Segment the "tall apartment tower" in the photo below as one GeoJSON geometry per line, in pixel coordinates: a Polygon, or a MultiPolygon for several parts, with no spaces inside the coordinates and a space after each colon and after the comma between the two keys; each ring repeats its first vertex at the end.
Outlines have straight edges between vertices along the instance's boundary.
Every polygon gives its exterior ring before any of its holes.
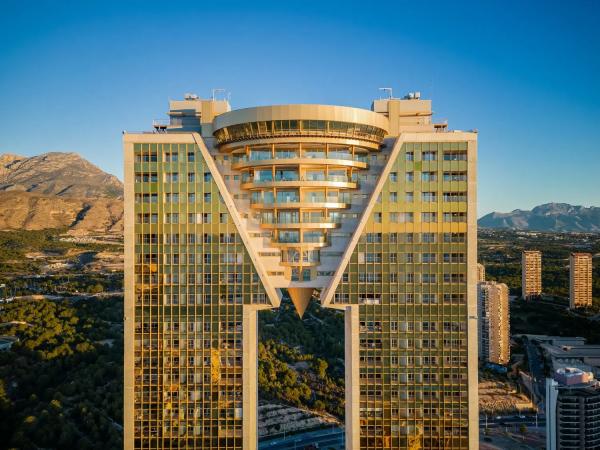
{"type": "Polygon", "coordinates": [[[479,341],[479,358],[484,361],[502,365],[508,364],[510,359],[510,333],[509,290],[506,284],[491,281],[478,283],[478,313],[479,327],[478,331],[479,341]]]}
{"type": "Polygon", "coordinates": [[[541,295],[542,289],[542,281],[541,274],[542,270],[541,261],[541,252],[532,250],[533,251],[523,251],[522,256],[522,297],[525,299],[529,299],[541,295]]]}
{"type": "Polygon", "coordinates": [[[570,308],[587,307],[592,306],[592,254],[588,253],[572,253],[569,260],[570,262],[570,308]]]}
{"type": "Polygon", "coordinates": [[[477,281],[480,282],[486,281],[486,274],[485,267],[483,264],[479,263],[477,265],[477,281]]]}
{"type": "Polygon", "coordinates": [[[295,104],[231,110],[227,101],[201,99],[193,95],[170,103],[170,123],[156,122],[154,132],[124,133],[125,173],[125,449],[191,448],[252,450],[257,448],[257,311],[277,307],[287,291],[301,316],[311,299],[345,313],[346,406],[345,423],[347,449],[415,448],[474,449],[478,448],[476,253],[476,132],[448,132],[446,124],[432,124],[431,102],[413,93],[403,99],[374,100],[371,110],[338,106],[295,104]]]}

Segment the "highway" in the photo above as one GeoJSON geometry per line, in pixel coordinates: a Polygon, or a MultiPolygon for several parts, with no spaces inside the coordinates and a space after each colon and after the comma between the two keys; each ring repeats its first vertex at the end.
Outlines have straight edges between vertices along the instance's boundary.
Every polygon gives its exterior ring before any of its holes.
{"type": "Polygon", "coordinates": [[[324,449],[343,450],[345,441],[343,428],[336,427],[293,435],[285,438],[282,437],[273,439],[259,441],[258,450],[303,450],[308,448],[313,449],[324,449]]]}

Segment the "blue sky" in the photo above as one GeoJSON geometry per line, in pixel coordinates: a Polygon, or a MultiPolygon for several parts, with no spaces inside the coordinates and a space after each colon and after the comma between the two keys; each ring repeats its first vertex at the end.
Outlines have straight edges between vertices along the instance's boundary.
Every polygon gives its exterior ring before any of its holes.
{"type": "Polygon", "coordinates": [[[209,97],[212,88],[227,88],[234,108],[277,103],[313,103],[340,104],[368,108],[382,86],[392,86],[396,96],[415,90],[432,99],[436,119],[448,119],[451,129],[479,129],[479,214],[528,208],[551,201],[600,206],[600,30],[600,2],[590,1],[359,2],[295,1],[264,2],[136,1],[3,1],[0,22],[0,151],[29,155],[50,151],[76,151],[109,172],[122,176],[121,131],[149,129],[152,119],[163,118],[169,98],[180,98],[186,91],[209,97]]]}

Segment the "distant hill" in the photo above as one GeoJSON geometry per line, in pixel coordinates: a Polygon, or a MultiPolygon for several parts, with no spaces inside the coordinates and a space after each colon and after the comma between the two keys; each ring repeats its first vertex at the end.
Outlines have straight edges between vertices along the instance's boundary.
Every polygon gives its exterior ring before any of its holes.
{"type": "Polygon", "coordinates": [[[123,227],[123,185],[119,179],[103,171],[77,154],[53,152],[31,157],[26,157],[10,154],[0,154],[0,230],[14,229],[35,230],[47,228],[69,228],[71,234],[109,233],[122,233],[123,227]]]}
{"type": "Polygon", "coordinates": [[[548,203],[536,207],[529,211],[518,209],[508,213],[493,212],[482,217],[478,221],[479,227],[496,228],[505,228],[521,230],[566,232],[600,232],[600,207],[588,207],[578,206],[562,203],[548,203]]]}
{"type": "Polygon", "coordinates": [[[123,185],[118,178],[103,171],[75,153],[52,152],[30,157],[25,157],[9,154],[0,154],[0,191],[20,191],[64,197],[83,198],[118,198],[123,196],[123,185]]]}

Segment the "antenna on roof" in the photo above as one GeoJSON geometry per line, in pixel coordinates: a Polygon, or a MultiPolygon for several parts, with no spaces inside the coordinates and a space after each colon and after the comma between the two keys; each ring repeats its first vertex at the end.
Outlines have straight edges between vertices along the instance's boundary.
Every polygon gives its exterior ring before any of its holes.
{"type": "Polygon", "coordinates": [[[212,89],[212,101],[215,101],[216,99],[217,93],[222,92],[226,92],[226,89],[220,88],[216,88],[212,89]]]}
{"type": "Polygon", "coordinates": [[[393,99],[393,91],[391,87],[382,87],[378,89],[381,91],[389,93],[388,94],[388,99],[393,99]]]}

